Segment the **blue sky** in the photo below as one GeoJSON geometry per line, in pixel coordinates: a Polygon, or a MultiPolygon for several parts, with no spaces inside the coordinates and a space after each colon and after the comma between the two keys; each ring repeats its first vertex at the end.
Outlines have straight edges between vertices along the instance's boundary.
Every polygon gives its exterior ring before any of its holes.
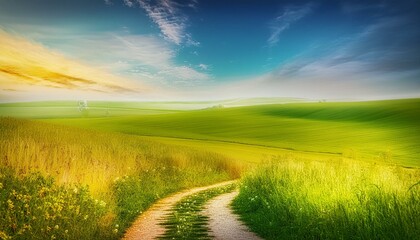
{"type": "Polygon", "coordinates": [[[0,27],[3,43],[17,43],[4,51],[20,57],[15,61],[0,58],[0,99],[31,99],[94,96],[106,99],[182,99],[212,99],[246,97],[283,97],[368,99],[383,98],[416,97],[420,96],[420,3],[414,0],[392,1],[381,0],[355,1],[279,1],[233,0],[229,1],[193,0],[71,0],[2,0],[0,4],[0,27]],[[39,65],[30,68],[21,66],[34,62],[53,68],[49,73],[60,72],[61,80],[57,81],[38,71],[39,65]],[[15,62],[17,66],[11,66],[10,62],[15,62]],[[79,66],[85,70],[77,71],[79,66]],[[61,60],[56,59],[57,53],[61,60]]]}

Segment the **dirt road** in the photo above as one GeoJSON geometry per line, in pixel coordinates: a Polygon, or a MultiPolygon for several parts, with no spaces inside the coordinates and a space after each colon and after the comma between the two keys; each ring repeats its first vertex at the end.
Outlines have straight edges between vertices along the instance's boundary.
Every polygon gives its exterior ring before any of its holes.
{"type": "Polygon", "coordinates": [[[232,201],[237,195],[239,191],[235,191],[230,193],[220,195],[209,201],[206,205],[204,212],[205,215],[209,217],[209,226],[210,230],[209,234],[218,240],[234,240],[238,239],[245,240],[256,240],[262,239],[254,233],[249,231],[247,227],[239,220],[237,215],[233,213],[230,205],[232,201]]]}
{"type": "Polygon", "coordinates": [[[163,221],[165,216],[172,208],[175,204],[183,198],[189,195],[212,188],[224,186],[236,182],[234,181],[227,181],[209,186],[195,188],[180,192],[166,198],[162,199],[153,205],[137,219],[131,227],[127,231],[123,238],[124,239],[129,240],[142,239],[140,240],[154,239],[165,233],[165,227],[159,224],[163,221]]]}

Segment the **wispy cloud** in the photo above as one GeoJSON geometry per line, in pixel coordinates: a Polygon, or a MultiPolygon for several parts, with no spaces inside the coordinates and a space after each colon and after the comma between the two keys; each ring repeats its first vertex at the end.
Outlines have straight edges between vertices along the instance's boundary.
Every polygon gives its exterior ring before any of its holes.
{"type": "Polygon", "coordinates": [[[393,17],[380,18],[377,22],[367,27],[358,37],[355,41],[351,42],[340,50],[334,60],[339,63],[343,63],[351,61],[363,62],[366,66],[367,71],[386,74],[394,72],[415,71],[420,71],[420,63],[419,59],[420,51],[420,46],[418,43],[420,39],[420,30],[416,30],[417,23],[420,19],[418,16],[397,16],[393,17]]]}
{"type": "Polygon", "coordinates": [[[41,45],[18,36],[12,35],[4,31],[0,30],[0,52],[2,52],[0,59],[0,75],[2,87],[7,88],[11,86],[18,88],[32,85],[65,89],[70,89],[99,92],[118,93],[142,92],[148,88],[140,83],[135,83],[126,79],[76,61],[68,58],[41,45]]]}
{"type": "Polygon", "coordinates": [[[184,85],[184,83],[188,85],[194,84],[198,84],[201,81],[205,81],[210,79],[209,75],[197,71],[187,66],[176,66],[178,67],[173,67],[165,69],[162,70],[158,72],[158,76],[159,74],[165,78],[172,78],[176,83],[184,85]]]}
{"type": "Polygon", "coordinates": [[[58,51],[66,56],[80,61],[87,62],[91,65],[106,72],[114,73],[115,75],[156,86],[166,86],[177,87],[177,85],[196,85],[200,83],[204,83],[212,78],[210,74],[199,66],[192,66],[186,63],[182,64],[175,62],[177,52],[170,43],[154,35],[141,35],[133,34],[125,28],[120,31],[112,32],[80,32],[76,29],[61,29],[31,25],[14,25],[13,28],[25,33],[25,36],[38,42],[45,43],[47,47],[58,51]],[[31,32],[26,30],[31,28],[31,32]]]}
{"type": "Polygon", "coordinates": [[[365,97],[390,96],[395,93],[406,94],[403,96],[417,96],[420,88],[420,64],[418,56],[420,56],[420,47],[418,43],[420,39],[420,30],[414,30],[419,18],[418,16],[394,16],[380,19],[368,26],[361,32],[333,42],[326,43],[318,49],[311,49],[322,53],[321,55],[308,52],[280,66],[275,70],[253,82],[252,88],[255,92],[259,88],[268,93],[277,91],[279,93],[288,94],[299,93],[308,97],[331,97],[335,98],[348,97],[365,97]]]}
{"type": "Polygon", "coordinates": [[[209,69],[209,66],[205,64],[202,63],[197,66],[200,68],[200,69],[205,71],[209,69]]]}
{"type": "Polygon", "coordinates": [[[113,35],[110,37],[91,41],[88,45],[95,45],[95,51],[98,51],[98,47],[104,50],[103,54],[109,55],[99,59],[120,59],[117,64],[110,63],[109,67],[114,68],[113,71],[118,71],[124,74],[129,74],[132,76],[136,76],[155,84],[172,85],[182,84],[191,85],[211,79],[210,75],[202,71],[206,70],[207,65],[202,64],[196,69],[190,66],[181,65],[174,62],[176,52],[171,49],[164,41],[152,36],[130,35],[113,35]],[[103,39],[109,39],[104,41],[103,39]]]}
{"type": "Polygon", "coordinates": [[[368,74],[383,75],[395,73],[410,72],[420,72],[420,62],[418,61],[420,53],[420,47],[418,43],[420,36],[420,30],[413,31],[417,20],[404,16],[402,17],[382,18],[367,27],[361,32],[350,37],[337,42],[330,46],[335,49],[328,54],[311,58],[304,55],[294,61],[280,67],[276,72],[282,76],[290,76],[309,72],[316,73],[322,70],[323,72],[330,71],[334,69],[348,69],[347,71],[343,71],[343,75],[351,73],[350,76],[362,74],[368,74]]]}
{"type": "Polygon", "coordinates": [[[133,7],[134,6],[134,2],[130,0],[123,0],[124,4],[129,7],[133,7]]]}
{"type": "Polygon", "coordinates": [[[307,5],[299,6],[290,6],[285,8],[284,11],[271,22],[270,25],[271,34],[267,41],[270,47],[276,45],[279,40],[281,33],[282,33],[289,28],[292,24],[308,15],[312,10],[312,4],[305,4],[307,5]]]}
{"type": "MultiPolygon", "coordinates": [[[[192,38],[190,34],[186,30],[188,23],[188,17],[182,13],[181,8],[183,7],[196,8],[197,2],[194,0],[189,1],[185,4],[180,4],[176,2],[169,0],[136,0],[140,7],[145,10],[147,14],[154,23],[158,25],[159,28],[165,39],[178,45],[184,44],[196,46],[200,44],[192,38]]],[[[124,4],[130,7],[135,7],[134,0],[124,0],[124,4]]]]}

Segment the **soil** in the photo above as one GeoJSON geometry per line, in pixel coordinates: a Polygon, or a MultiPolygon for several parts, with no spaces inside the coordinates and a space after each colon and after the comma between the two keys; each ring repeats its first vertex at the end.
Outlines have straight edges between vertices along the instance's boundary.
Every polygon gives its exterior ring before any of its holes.
{"type": "Polygon", "coordinates": [[[245,240],[256,240],[262,239],[252,232],[240,221],[238,216],[234,213],[230,206],[231,203],[238,193],[238,190],[230,193],[220,195],[209,201],[206,205],[204,212],[205,215],[209,217],[209,226],[210,230],[209,234],[215,238],[213,239],[228,240],[234,240],[238,239],[245,240]]]}

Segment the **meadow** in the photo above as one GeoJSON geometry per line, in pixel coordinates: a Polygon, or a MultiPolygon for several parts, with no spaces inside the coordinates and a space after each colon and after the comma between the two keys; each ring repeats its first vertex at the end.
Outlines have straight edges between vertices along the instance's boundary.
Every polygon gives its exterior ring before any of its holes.
{"type": "Polygon", "coordinates": [[[133,135],[155,136],[195,140],[217,141],[222,145],[226,143],[237,143],[256,146],[277,148],[312,153],[339,155],[358,160],[395,163],[406,166],[419,167],[418,157],[420,153],[420,128],[420,99],[407,99],[401,100],[373,101],[369,102],[305,103],[277,104],[227,108],[219,108],[185,111],[169,114],[126,116],[118,116],[111,118],[67,118],[43,119],[45,121],[104,131],[120,132],[133,135]]]}
{"type": "Polygon", "coordinates": [[[299,102],[305,101],[303,99],[287,98],[255,98],[253,99],[237,99],[214,101],[169,101],[153,102],[107,101],[88,101],[88,111],[87,115],[83,115],[79,110],[77,101],[51,101],[29,102],[5,103],[0,103],[0,116],[4,116],[24,118],[35,119],[66,118],[78,118],[82,117],[97,118],[124,116],[131,116],[163,114],[184,111],[225,107],[233,107],[254,105],[299,102]]]}
{"type": "MultiPolygon", "coordinates": [[[[413,99],[359,102],[304,102],[298,99],[252,99],[202,102],[89,102],[89,109],[83,113],[78,110],[76,102],[45,102],[0,104],[0,116],[10,116],[0,118],[0,216],[0,238],[11,236],[25,239],[40,238],[75,239],[84,238],[117,239],[138,215],[158,199],[178,190],[241,177],[239,197],[234,202],[235,209],[250,228],[267,239],[415,239],[420,233],[420,188],[420,160],[420,99],[413,99]],[[69,207],[64,205],[65,200],[72,203],[69,207]]],[[[194,200],[198,205],[190,205],[195,210],[204,201],[199,194],[194,200]]],[[[189,222],[183,222],[186,228],[185,236],[192,234],[189,222]]],[[[200,215],[187,216],[200,222],[200,215]]],[[[170,224],[175,224],[180,219],[172,218],[170,224]]],[[[200,226],[198,234],[205,234],[200,226]]],[[[204,193],[204,199],[211,195],[204,193]]]]}
{"type": "Polygon", "coordinates": [[[1,238],[38,239],[52,238],[67,239],[95,239],[99,236],[103,239],[117,239],[138,215],[158,199],[181,189],[204,185],[238,177],[240,172],[240,165],[218,154],[204,151],[197,151],[186,148],[173,147],[141,138],[117,133],[105,133],[71,128],[33,121],[4,118],[0,118],[0,149],[1,155],[0,186],[0,234],[1,238]]]}

